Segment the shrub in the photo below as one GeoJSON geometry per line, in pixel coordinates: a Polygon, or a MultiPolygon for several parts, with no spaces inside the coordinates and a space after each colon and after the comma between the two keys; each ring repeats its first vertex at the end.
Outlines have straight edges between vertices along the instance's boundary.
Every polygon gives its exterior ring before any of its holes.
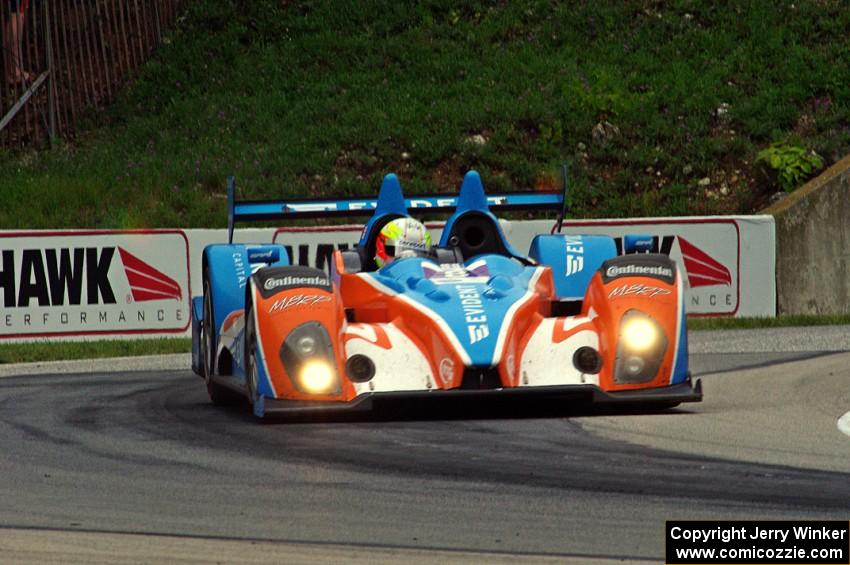
{"type": "Polygon", "coordinates": [[[786,192],[791,192],[800,185],[814,173],[823,167],[823,159],[812,151],[808,151],[803,147],[783,142],[772,144],[767,148],[759,152],[754,163],[765,165],[776,172],[779,185],[786,192]]]}

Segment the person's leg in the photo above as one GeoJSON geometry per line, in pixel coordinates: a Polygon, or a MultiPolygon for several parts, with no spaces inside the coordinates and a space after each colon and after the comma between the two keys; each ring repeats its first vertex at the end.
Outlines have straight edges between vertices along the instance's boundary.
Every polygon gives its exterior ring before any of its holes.
{"type": "Polygon", "coordinates": [[[7,52],[9,64],[7,67],[7,80],[10,82],[19,82],[28,77],[28,73],[24,72],[22,66],[21,39],[21,35],[24,23],[24,15],[20,12],[20,8],[17,1],[11,1],[11,8],[12,8],[7,24],[7,33],[4,34],[4,48],[7,52]]]}

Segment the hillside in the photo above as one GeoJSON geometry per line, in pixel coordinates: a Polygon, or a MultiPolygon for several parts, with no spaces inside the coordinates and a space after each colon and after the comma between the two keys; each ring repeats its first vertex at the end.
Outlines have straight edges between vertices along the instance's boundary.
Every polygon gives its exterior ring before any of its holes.
{"type": "Polygon", "coordinates": [[[224,226],[224,176],[235,173],[244,197],[373,193],[385,172],[399,172],[408,193],[456,189],[465,170],[476,167],[492,189],[557,185],[557,165],[568,161],[572,172],[571,215],[580,217],[749,213],[760,208],[779,189],[782,178],[756,162],[758,153],[775,143],[774,165],[783,163],[793,185],[850,152],[850,13],[839,0],[776,3],[731,1],[722,6],[708,0],[547,2],[534,0],[453,2],[437,0],[407,3],[372,1],[197,0],[138,78],[108,112],[90,116],[83,134],[58,149],[4,154],[0,159],[0,228],[96,227],[103,228],[224,226]]]}

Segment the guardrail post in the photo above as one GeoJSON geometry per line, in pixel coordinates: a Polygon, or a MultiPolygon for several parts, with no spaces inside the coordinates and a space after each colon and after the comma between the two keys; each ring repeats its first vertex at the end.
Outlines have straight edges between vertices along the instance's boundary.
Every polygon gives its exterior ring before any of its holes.
{"type": "Polygon", "coordinates": [[[56,89],[53,59],[52,25],[49,8],[49,2],[44,2],[44,10],[46,37],[46,50],[48,81],[48,134],[51,147],[55,147],[56,136],[55,87],[56,89]]]}

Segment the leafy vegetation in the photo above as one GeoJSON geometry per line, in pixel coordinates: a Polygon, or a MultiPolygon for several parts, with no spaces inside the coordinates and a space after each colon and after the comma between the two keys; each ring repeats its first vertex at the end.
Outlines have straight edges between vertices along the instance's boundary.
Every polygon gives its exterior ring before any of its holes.
{"type": "Polygon", "coordinates": [[[775,143],[758,153],[755,162],[757,164],[764,164],[777,173],[779,185],[787,192],[791,192],[814,173],[823,167],[823,159],[813,152],[807,151],[802,147],[785,143],[775,143]]]}
{"type": "MultiPolygon", "coordinates": [[[[398,171],[408,192],[456,189],[465,170],[476,167],[491,188],[546,187],[557,181],[557,166],[567,160],[572,170],[572,215],[579,217],[706,214],[756,211],[776,189],[773,178],[760,175],[755,161],[760,150],[793,137],[831,164],[850,149],[850,12],[841,0],[777,2],[686,0],[597,1],[497,0],[393,2],[385,0],[294,1],[272,0],[195,0],[163,46],[108,111],[91,115],[77,139],[57,149],[4,153],[0,159],[0,228],[111,228],[224,226],[224,176],[235,173],[245,197],[371,194],[385,172],[398,171]]],[[[781,183],[801,183],[811,162],[799,158],[781,183]]]]}

